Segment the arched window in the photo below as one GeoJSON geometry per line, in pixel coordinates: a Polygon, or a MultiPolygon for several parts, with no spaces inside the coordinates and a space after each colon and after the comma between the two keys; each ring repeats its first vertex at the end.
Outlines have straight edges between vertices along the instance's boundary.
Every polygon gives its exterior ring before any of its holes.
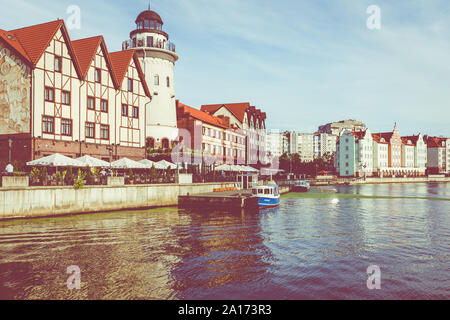
{"type": "Polygon", "coordinates": [[[147,148],[149,148],[154,149],[155,145],[155,139],[151,137],[147,138],[147,148]]]}
{"type": "Polygon", "coordinates": [[[170,77],[167,77],[166,79],[166,83],[167,87],[170,87],[170,77]]]}
{"type": "Polygon", "coordinates": [[[169,140],[167,138],[163,138],[165,139],[162,139],[162,148],[164,149],[168,149],[169,147],[169,140]]]}
{"type": "Polygon", "coordinates": [[[154,85],[159,86],[159,75],[155,75],[154,78],[154,85]]]}

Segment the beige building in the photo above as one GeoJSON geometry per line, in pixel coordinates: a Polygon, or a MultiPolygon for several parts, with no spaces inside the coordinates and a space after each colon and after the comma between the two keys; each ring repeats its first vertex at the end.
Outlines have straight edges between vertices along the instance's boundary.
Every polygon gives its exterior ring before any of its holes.
{"type": "MultiPolygon", "coordinates": [[[[151,98],[138,58],[133,49],[109,54],[103,37],[99,36],[75,41],[71,41],[63,20],[58,20],[51,22],[0,33],[0,42],[3,58],[1,64],[0,82],[4,87],[10,76],[15,78],[11,85],[20,84],[21,88],[16,88],[17,95],[8,91],[8,98],[23,97],[9,102],[1,108],[10,111],[0,114],[1,121],[8,123],[7,130],[0,128],[0,144],[7,140],[12,140],[12,153],[15,160],[25,162],[57,152],[74,158],[84,155],[90,155],[110,161],[125,156],[132,158],[141,159],[145,156],[145,133],[146,114],[145,109],[151,98]],[[21,66],[19,71],[15,66],[21,66]]],[[[0,104],[6,96],[0,93],[0,104]]]]}

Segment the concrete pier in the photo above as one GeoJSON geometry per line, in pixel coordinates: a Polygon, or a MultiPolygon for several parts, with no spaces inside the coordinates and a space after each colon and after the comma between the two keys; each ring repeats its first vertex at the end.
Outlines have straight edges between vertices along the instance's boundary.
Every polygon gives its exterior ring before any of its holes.
{"type": "Polygon", "coordinates": [[[206,209],[210,210],[212,209],[229,211],[250,210],[258,210],[258,199],[252,196],[251,190],[238,190],[234,191],[227,191],[208,193],[193,195],[178,196],[178,207],[186,209],[187,208],[206,209]]]}

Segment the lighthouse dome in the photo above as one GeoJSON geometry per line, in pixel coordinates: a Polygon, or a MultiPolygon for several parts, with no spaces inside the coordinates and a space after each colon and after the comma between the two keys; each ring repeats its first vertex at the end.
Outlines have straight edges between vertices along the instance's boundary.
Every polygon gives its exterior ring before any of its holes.
{"type": "Polygon", "coordinates": [[[161,18],[158,13],[155,12],[150,10],[145,10],[139,14],[136,20],[136,24],[141,23],[145,25],[145,21],[153,21],[158,23],[162,25],[163,23],[162,19],[161,18]]]}

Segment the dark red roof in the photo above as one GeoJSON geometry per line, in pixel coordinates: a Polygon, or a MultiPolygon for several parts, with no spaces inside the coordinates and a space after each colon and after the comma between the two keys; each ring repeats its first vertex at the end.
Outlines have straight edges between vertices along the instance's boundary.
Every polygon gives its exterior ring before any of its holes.
{"type": "Polygon", "coordinates": [[[50,22],[36,25],[13,30],[9,31],[9,33],[14,35],[27,55],[31,63],[35,66],[38,62],[53,38],[57,31],[61,29],[64,38],[67,46],[69,54],[72,58],[76,71],[81,78],[81,73],[78,60],[74,52],[71,41],[63,20],[57,20],[50,22]]]}
{"type": "Polygon", "coordinates": [[[228,103],[226,104],[204,105],[201,108],[202,111],[212,114],[214,113],[222,107],[224,107],[228,109],[240,122],[244,122],[244,116],[246,112],[250,107],[250,103],[228,103]]]}
{"type": "Polygon", "coordinates": [[[58,20],[50,22],[41,24],[22,28],[9,31],[16,36],[24,49],[27,53],[33,64],[36,65],[42,55],[52,39],[56,33],[63,24],[63,20],[58,20]]]}
{"type": "MultiPolygon", "coordinates": [[[[97,51],[98,47],[103,40],[103,36],[98,36],[94,37],[88,38],[72,41],[72,45],[75,53],[78,59],[83,80],[85,78],[94,58],[97,51]]],[[[107,56],[105,53],[105,57],[107,56]]]]}
{"type": "Polygon", "coordinates": [[[136,20],[136,24],[137,23],[146,19],[149,20],[153,20],[158,22],[161,24],[163,24],[163,22],[160,16],[155,12],[150,10],[146,10],[146,11],[141,12],[138,16],[136,20]]]}
{"type": "Polygon", "coordinates": [[[178,102],[177,106],[179,110],[185,114],[189,114],[192,117],[203,122],[219,127],[227,129],[230,128],[225,124],[224,120],[218,117],[213,116],[208,113],[188,106],[179,102],[178,102]]]}
{"type": "Polygon", "coordinates": [[[433,137],[427,136],[426,139],[427,144],[428,148],[443,148],[446,146],[441,143],[448,141],[447,140],[447,138],[439,137],[433,137]]]}
{"type": "Polygon", "coordinates": [[[383,137],[379,134],[372,134],[372,137],[374,141],[380,144],[389,144],[389,140],[386,140],[386,137],[385,140],[386,141],[381,141],[382,137],[383,138],[385,137],[383,137]]]}
{"type": "Polygon", "coordinates": [[[18,40],[18,39],[13,33],[5,31],[0,29],[0,39],[2,39],[9,48],[19,54],[26,63],[31,64],[32,64],[31,59],[26,52],[18,40]]]}
{"type": "Polygon", "coordinates": [[[127,50],[115,52],[109,54],[112,66],[118,86],[121,87],[132,58],[133,59],[142,83],[145,92],[147,96],[151,98],[151,95],[146,82],[144,74],[141,67],[135,50],[127,50]]]}

